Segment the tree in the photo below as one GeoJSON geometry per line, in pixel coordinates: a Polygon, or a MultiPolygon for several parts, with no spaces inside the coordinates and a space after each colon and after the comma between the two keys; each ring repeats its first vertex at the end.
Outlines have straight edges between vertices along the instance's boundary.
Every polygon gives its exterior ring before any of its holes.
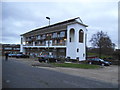
{"type": "Polygon", "coordinates": [[[99,31],[101,32],[97,32],[96,34],[93,34],[91,39],[90,42],[92,42],[93,47],[100,49],[99,50],[99,56],[101,59],[101,54],[111,54],[115,47],[115,46],[114,42],[113,44],[110,38],[107,34],[107,33],[102,32],[104,31],[99,31]]]}

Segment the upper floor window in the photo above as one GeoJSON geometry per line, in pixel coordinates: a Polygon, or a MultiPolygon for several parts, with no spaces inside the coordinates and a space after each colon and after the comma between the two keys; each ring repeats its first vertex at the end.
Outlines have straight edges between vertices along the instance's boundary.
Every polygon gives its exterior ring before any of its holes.
{"type": "Polygon", "coordinates": [[[3,49],[8,50],[12,50],[12,48],[10,47],[6,47],[3,49]]]}
{"type": "Polygon", "coordinates": [[[46,35],[42,35],[42,39],[45,39],[46,37],[46,35]]]}
{"type": "Polygon", "coordinates": [[[36,38],[33,36],[31,36],[31,38],[36,38]]]}
{"type": "Polygon", "coordinates": [[[56,38],[57,37],[57,33],[53,33],[52,38],[56,38]]]}
{"type": "Polygon", "coordinates": [[[61,31],[63,32],[60,32],[60,37],[65,37],[65,31],[61,31]]]}
{"type": "Polygon", "coordinates": [[[82,43],[83,43],[84,37],[84,33],[82,29],[79,31],[79,42],[82,43]]]}
{"type": "Polygon", "coordinates": [[[37,39],[41,39],[41,36],[39,35],[38,34],[37,39]]]}
{"type": "Polygon", "coordinates": [[[13,50],[20,50],[20,48],[13,48],[13,50]]]}
{"type": "Polygon", "coordinates": [[[30,39],[31,39],[31,37],[27,38],[30,39]]]}
{"type": "Polygon", "coordinates": [[[42,41],[43,46],[46,42],[44,41],[42,41]]]}
{"type": "Polygon", "coordinates": [[[70,36],[69,40],[70,42],[74,42],[75,38],[74,40],[75,36],[75,30],[74,29],[70,29],[70,31],[69,38],[70,36]]]}
{"type": "Polygon", "coordinates": [[[28,40],[28,37],[26,37],[26,40],[28,40]]]}
{"type": "Polygon", "coordinates": [[[57,44],[57,40],[53,40],[53,43],[56,44],[57,44]]]}
{"type": "Polygon", "coordinates": [[[63,42],[63,40],[60,40],[60,44],[64,43],[63,42]]]}

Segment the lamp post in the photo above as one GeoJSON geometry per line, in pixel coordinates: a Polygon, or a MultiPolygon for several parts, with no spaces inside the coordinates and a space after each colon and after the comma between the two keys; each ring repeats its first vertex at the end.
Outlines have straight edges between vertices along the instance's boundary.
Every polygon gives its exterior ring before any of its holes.
{"type": "Polygon", "coordinates": [[[50,18],[48,17],[45,18],[49,20],[49,26],[50,24],[50,18]]]}
{"type": "MultiPolygon", "coordinates": [[[[50,41],[49,43],[50,39],[50,34],[47,34],[48,44],[48,63],[49,61],[49,47],[50,41]]],[[[50,25],[50,18],[48,17],[45,18],[49,20],[49,27],[50,25]]]]}

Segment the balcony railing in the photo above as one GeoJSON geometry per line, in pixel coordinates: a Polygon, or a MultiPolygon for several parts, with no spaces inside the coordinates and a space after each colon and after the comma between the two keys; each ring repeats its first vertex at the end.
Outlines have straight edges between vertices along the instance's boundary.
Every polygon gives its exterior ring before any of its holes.
{"type": "Polygon", "coordinates": [[[26,39],[26,41],[32,41],[32,39],[26,39]]]}
{"type": "Polygon", "coordinates": [[[26,39],[26,41],[35,41],[36,39],[37,38],[33,38],[29,39],[26,39]]]}
{"type": "Polygon", "coordinates": [[[33,46],[33,44],[25,44],[27,45],[23,45],[26,46],[33,46]]]}
{"type": "Polygon", "coordinates": [[[67,44],[65,43],[56,43],[58,44],[53,43],[52,46],[65,46],[67,44]]]}
{"type": "MultiPolygon", "coordinates": [[[[34,44],[36,45],[31,44],[27,44],[23,46],[49,46],[45,44],[34,44]]],[[[52,46],[66,46],[66,43],[56,43],[58,44],[52,43],[52,46]]],[[[50,44],[50,46],[51,46],[51,45],[50,44]]]]}
{"type": "Polygon", "coordinates": [[[44,44],[35,44],[35,46],[47,46],[44,44]]]}

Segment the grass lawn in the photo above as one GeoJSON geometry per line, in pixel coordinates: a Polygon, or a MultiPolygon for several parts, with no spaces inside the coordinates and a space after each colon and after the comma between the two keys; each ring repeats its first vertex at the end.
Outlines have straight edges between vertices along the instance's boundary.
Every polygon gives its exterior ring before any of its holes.
{"type": "Polygon", "coordinates": [[[80,64],[68,63],[58,63],[60,64],[56,63],[53,63],[51,64],[57,67],[65,67],[76,68],[89,69],[96,69],[102,67],[98,65],[94,65],[84,64],[80,64]]]}
{"type": "MultiPolygon", "coordinates": [[[[101,54],[101,59],[107,58],[111,58],[113,56],[105,55],[101,54]]],[[[99,54],[95,53],[88,53],[88,55],[92,56],[90,55],[94,56],[98,56],[99,58],[99,54]]]]}

